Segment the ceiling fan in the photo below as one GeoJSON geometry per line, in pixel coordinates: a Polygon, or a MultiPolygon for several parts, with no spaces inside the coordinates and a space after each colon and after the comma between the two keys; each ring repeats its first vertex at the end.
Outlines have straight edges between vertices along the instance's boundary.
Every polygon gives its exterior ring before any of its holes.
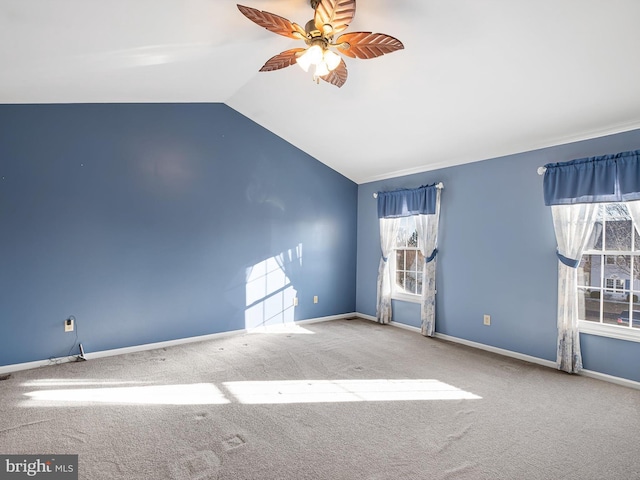
{"type": "Polygon", "coordinates": [[[238,4],[238,9],[249,19],[258,25],[272,32],[289,38],[303,40],[306,44],[306,48],[296,48],[285,51],[269,59],[260,70],[261,72],[278,70],[296,63],[305,71],[314,66],[313,78],[318,84],[320,79],[340,88],[346,82],[348,74],[344,59],[333,50],[333,48],[347,57],[365,59],[373,58],[402,49],[404,45],[398,39],[382,33],[356,32],[342,34],[334,41],[334,37],[348,27],[355,14],[356,0],[309,0],[314,12],[314,18],[306,23],[304,28],[280,16],[238,4]]]}

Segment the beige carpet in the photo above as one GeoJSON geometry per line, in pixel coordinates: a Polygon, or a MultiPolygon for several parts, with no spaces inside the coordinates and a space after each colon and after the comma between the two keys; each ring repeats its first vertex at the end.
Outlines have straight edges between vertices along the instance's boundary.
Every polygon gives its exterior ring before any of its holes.
{"type": "Polygon", "coordinates": [[[284,333],[242,335],[169,348],[18,372],[0,382],[0,454],[78,454],[80,478],[91,480],[110,479],[254,479],[258,480],[345,479],[640,479],[640,391],[560,372],[362,320],[343,320],[302,326],[284,333]]]}

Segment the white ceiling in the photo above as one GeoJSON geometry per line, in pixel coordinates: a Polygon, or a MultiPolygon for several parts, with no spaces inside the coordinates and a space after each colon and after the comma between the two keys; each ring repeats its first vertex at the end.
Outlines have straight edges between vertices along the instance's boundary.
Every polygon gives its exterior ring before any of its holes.
{"type": "MultiPolygon", "coordinates": [[[[358,0],[356,15],[347,32],[366,31],[386,33],[403,41],[405,49],[379,58],[364,60],[346,58],[350,78],[341,89],[324,82],[318,85],[296,65],[275,72],[257,73],[267,58],[303,43],[270,33],[243,17],[233,0],[1,0],[0,9],[0,103],[155,102],[223,102],[357,183],[486,159],[597,136],[640,128],[640,0],[358,0]]],[[[275,13],[302,25],[314,15],[307,0],[240,0],[245,5],[275,13]]]]}

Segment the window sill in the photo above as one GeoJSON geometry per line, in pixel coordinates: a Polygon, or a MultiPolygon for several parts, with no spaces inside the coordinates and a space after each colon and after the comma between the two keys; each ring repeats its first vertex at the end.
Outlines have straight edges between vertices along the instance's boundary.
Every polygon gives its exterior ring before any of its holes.
{"type": "Polygon", "coordinates": [[[392,300],[406,301],[407,302],[420,304],[421,302],[421,296],[417,295],[395,292],[396,293],[392,293],[392,300]]]}
{"type": "Polygon", "coordinates": [[[614,325],[600,324],[592,322],[580,320],[579,322],[579,332],[587,334],[601,336],[623,340],[636,342],[640,342],[640,329],[632,329],[625,327],[619,327],[614,325]]]}

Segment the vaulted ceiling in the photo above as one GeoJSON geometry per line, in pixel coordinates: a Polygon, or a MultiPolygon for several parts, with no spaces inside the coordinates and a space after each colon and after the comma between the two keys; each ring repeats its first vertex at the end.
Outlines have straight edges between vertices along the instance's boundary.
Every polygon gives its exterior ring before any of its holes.
{"type": "MultiPolygon", "coordinates": [[[[223,102],[357,183],[464,163],[640,128],[640,0],[358,0],[356,14],[348,30],[389,33],[403,42],[406,49],[371,60],[345,58],[350,77],[341,89],[324,82],[316,83],[296,65],[275,72],[257,73],[267,59],[278,53],[304,43],[273,34],[249,21],[238,11],[235,0],[1,0],[0,11],[0,103],[207,102],[223,102]]],[[[307,0],[240,0],[245,5],[277,14],[303,26],[314,14],[307,0]]]]}

